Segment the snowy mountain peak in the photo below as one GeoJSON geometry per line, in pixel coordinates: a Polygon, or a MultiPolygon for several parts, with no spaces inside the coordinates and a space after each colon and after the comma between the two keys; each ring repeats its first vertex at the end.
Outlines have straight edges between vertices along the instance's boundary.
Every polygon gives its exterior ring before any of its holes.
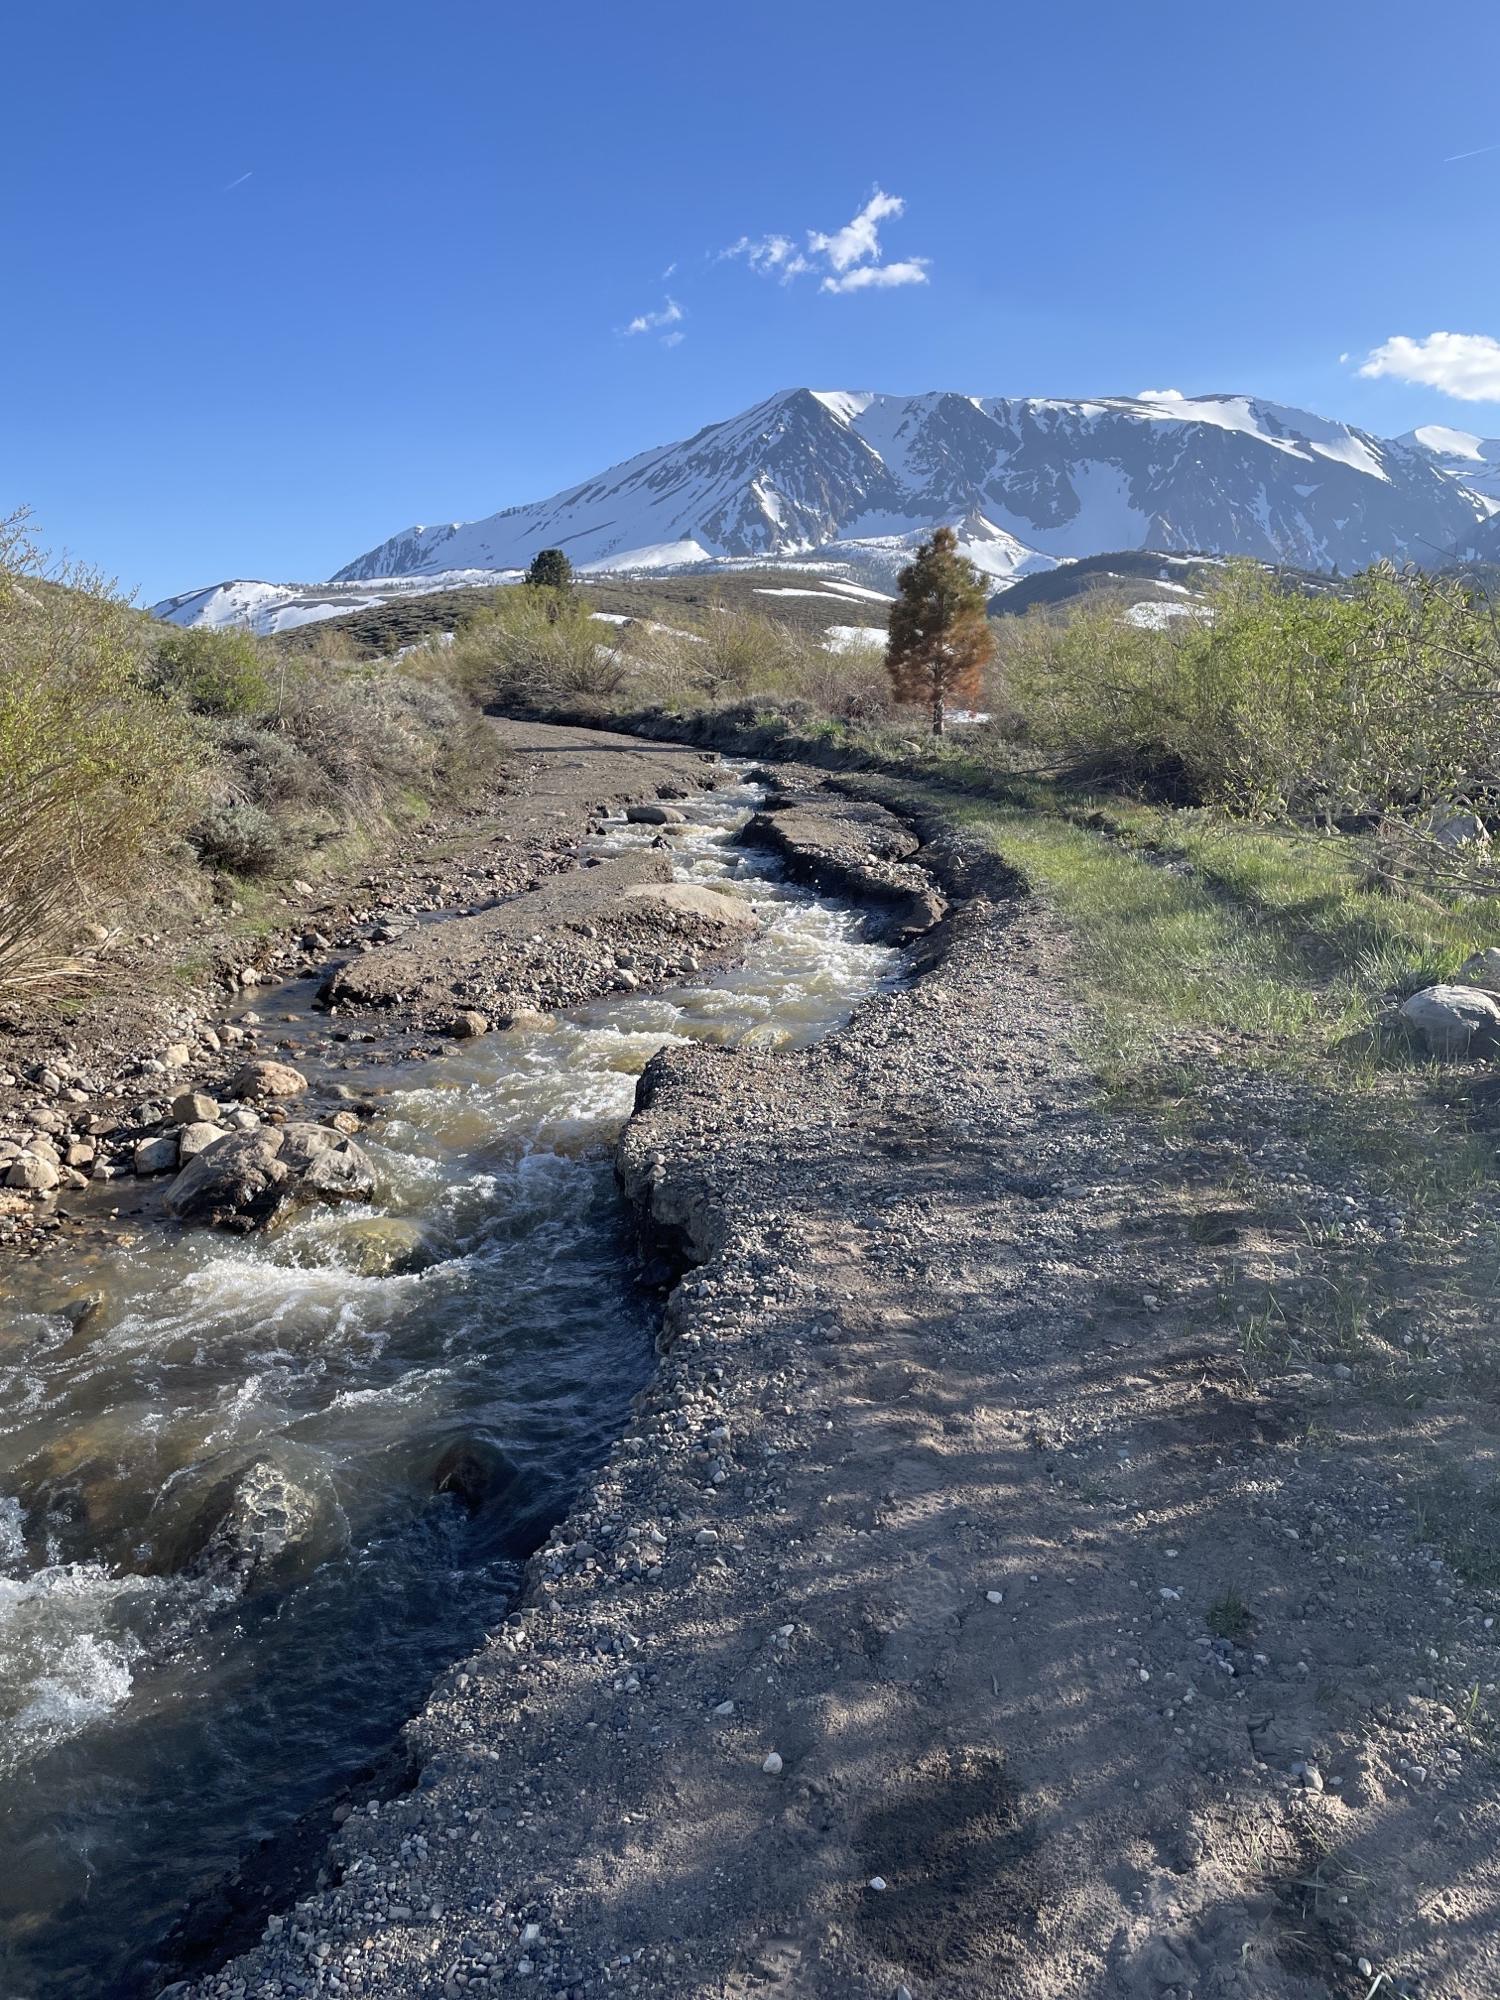
{"type": "Polygon", "coordinates": [[[561,546],[581,569],[792,557],[833,546],[883,560],[942,521],[978,519],[1015,546],[1011,568],[1125,547],[1243,553],[1313,568],[1356,569],[1379,555],[1413,559],[1466,542],[1489,510],[1421,438],[1387,441],[1341,423],[1239,392],[1189,396],[1171,392],[1077,400],[988,398],[946,390],[905,397],[875,392],[792,388],[674,445],[652,449],[545,501],[465,524],[409,528],[344,567],[340,583],[466,567],[523,568],[541,546],[561,546]]]}
{"type": "Polygon", "coordinates": [[[835,559],[886,588],[917,542],[941,522],[958,526],[963,546],[998,585],[1073,558],[1124,550],[1242,554],[1310,569],[1353,571],[1380,557],[1417,561],[1485,546],[1484,523],[1500,510],[1500,442],[1432,425],[1393,440],[1240,391],[1190,396],[1168,390],[1081,399],[987,397],[942,389],[911,396],[800,387],[783,390],[679,443],[654,447],[549,498],[472,521],[413,525],[348,563],[327,586],[223,585],[160,606],[167,618],[287,623],[335,613],[361,585],[385,597],[400,589],[431,589],[457,575],[487,578],[524,569],[541,547],[561,547],[580,571],[662,569],[753,562],[835,559]]]}
{"type": "Polygon", "coordinates": [[[1427,425],[1413,430],[1395,442],[1421,453],[1441,472],[1487,501],[1490,513],[1500,510],[1500,439],[1482,437],[1472,433],[1440,425],[1427,425]]]}

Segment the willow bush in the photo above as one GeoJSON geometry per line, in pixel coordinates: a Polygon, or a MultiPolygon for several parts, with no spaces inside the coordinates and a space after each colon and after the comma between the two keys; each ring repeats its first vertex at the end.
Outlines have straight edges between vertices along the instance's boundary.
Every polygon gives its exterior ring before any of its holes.
{"type": "Polygon", "coordinates": [[[1230,564],[1211,588],[1202,614],[1173,617],[1158,629],[1137,627],[1115,610],[1084,608],[1063,624],[1028,617],[1007,631],[1004,649],[1005,684],[1033,741],[1060,758],[1113,765],[1125,778],[1164,778],[1184,797],[1255,817],[1291,816],[1337,822],[1487,796],[1500,773],[1500,642],[1489,614],[1460,582],[1377,566],[1336,591],[1311,596],[1289,587],[1256,564],[1230,564]]]}

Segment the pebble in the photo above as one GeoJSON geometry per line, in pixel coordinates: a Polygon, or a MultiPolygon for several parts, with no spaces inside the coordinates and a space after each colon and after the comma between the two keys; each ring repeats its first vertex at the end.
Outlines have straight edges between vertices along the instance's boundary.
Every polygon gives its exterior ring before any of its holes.
{"type": "Polygon", "coordinates": [[[985,1593],[987,1602],[993,1605],[998,1605],[1004,1603],[1004,1595],[1003,1591],[991,1589],[985,1593]]]}
{"type": "Polygon", "coordinates": [[[775,1776],[783,1772],[783,1760],[777,1752],[772,1751],[765,1758],[761,1767],[764,1774],[775,1776]]]}

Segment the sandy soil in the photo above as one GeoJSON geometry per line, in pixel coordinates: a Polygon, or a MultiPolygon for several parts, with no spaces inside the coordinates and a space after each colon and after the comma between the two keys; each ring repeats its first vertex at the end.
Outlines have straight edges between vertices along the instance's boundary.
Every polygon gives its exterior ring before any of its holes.
{"type": "MultiPolygon", "coordinates": [[[[1375,1251],[1399,1220],[1355,1182],[1324,1183],[1262,1128],[1201,1140],[1102,1110],[1083,1069],[1070,945],[1051,916],[959,838],[929,826],[879,866],[926,866],[953,911],[927,941],[919,980],[864,1007],[844,1032],[798,1056],[689,1047],[656,1059],[621,1148],[620,1174],[648,1233],[689,1265],[668,1306],[659,1371],[610,1462],[531,1566],[521,1607],[481,1652],[447,1676],[410,1730],[418,1788],[341,1818],[319,1891],[269,1921],[262,1945],[191,1989],[197,1995],[451,1996],[506,1987],[552,1994],[946,2000],[1042,1994],[1146,2000],[1285,2000],[1500,1992],[1500,1866],[1493,1759],[1463,1692],[1494,1690],[1494,1624],[1485,1600],[1423,1545],[1381,1441],[1392,1420],[1347,1366],[1246,1367],[1232,1309],[1241,1294],[1292,1267],[1302,1221],[1334,1217],[1375,1251]],[[1225,1198],[1228,1149],[1299,1177],[1295,1218],[1225,1198]]],[[[849,840],[838,794],[787,772],[809,870],[849,840]]]]}

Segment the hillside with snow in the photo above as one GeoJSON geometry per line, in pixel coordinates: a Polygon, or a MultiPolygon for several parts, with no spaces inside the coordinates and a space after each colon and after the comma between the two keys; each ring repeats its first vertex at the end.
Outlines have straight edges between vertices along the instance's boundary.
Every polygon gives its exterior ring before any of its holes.
{"type": "Polygon", "coordinates": [[[269,636],[387,603],[396,598],[482,585],[491,586],[505,579],[490,571],[463,571],[381,579],[378,584],[358,585],[346,583],[281,584],[249,579],[230,580],[161,601],[150,609],[155,617],[177,625],[215,629],[238,627],[269,636]]]}

